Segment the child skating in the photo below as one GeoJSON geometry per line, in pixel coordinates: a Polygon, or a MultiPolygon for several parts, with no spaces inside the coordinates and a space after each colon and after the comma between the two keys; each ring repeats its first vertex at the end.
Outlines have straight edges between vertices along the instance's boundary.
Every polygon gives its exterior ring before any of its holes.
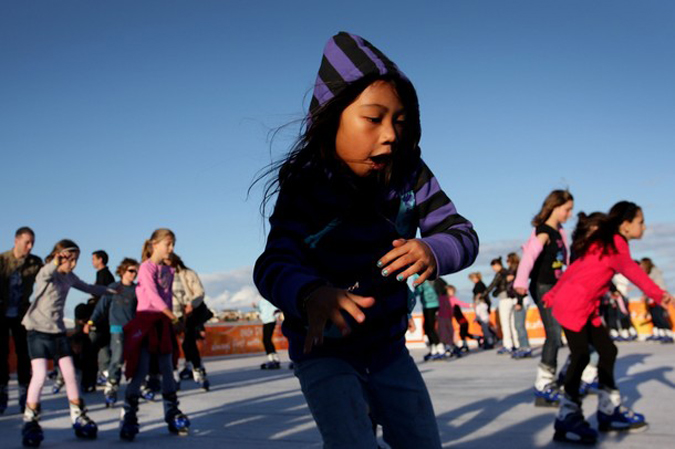
{"type": "Polygon", "coordinates": [[[407,278],[418,273],[417,283],[466,268],[475,261],[479,242],[470,222],[460,216],[421,157],[418,145],[421,131],[417,98],[413,85],[383,53],[361,37],[343,32],[331,38],[326,45],[303,135],[288,156],[272,172],[266,198],[278,192],[265,251],[256,262],[254,279],[261,294],[284,312],[283,332],[289,340],[289,353],[307,403],[327,447],[377,448],[373,424],[381,425],[385,441],[393,448],[440,448],[440,439],[433,408],[424,381],[404,344],[410,308],[407,278]],[[414,238],[418,228],[422,238],[414,238]]]}
{"type": "Polygon", "coordinates": [[[581,408],[580,386],[582,373],[590,359],[589,346],[594,347],[599,356],[597,366],[599,383],[597,421],[600,432],[617,431],[634,431],[646,428],[645,416],[628,409],[623,403],[614,376],[614,366],[617,354],[617,349],[602,321],[599,310],[601,297],[608,291],[610,279],[618,272],[624,275],[657,303],[665,306],[672,301],[672,296],[657,286],[631,257],[628,242],[632,240],[641,238],[645,229],[643,212],[636,204],[625,201],[614,204],[607,217],[587,238],[575,240],[573,248],[577,258],[563,275],[553,289],[542,298],[565,331],[570,351],[570,361],[564,380],[565,393],[561,400],[559,412],[556,418],[554,440],[593,444],[597,439],[597,433],[584,419],[581,408]]]}
{"type": "Polygon", "coordinates": [[[150,369],[151,355],[156,356],[162,378],[161,384],[165,419],[170,432],[180,435],[187,435],[190,422],[187,416],[179,410],[173,371],[176,344],[172,326],[178,320],[172,311],[172,287],[174,270],[163,263],[172,254],[176,237],[171,230],[160,228],[153,232],[152,236],[144,244],[136,289],[137,303],[137,312],[135,318],[124,327],[124,350],[126,365],[125,373],[127,378],[131,378],[125,393],[125,403],[121,413],[120,439],[132,441],[139,432],[139,427],[137,415],[141,386],[150,369]]]}
{"type": "Polygon", "coordinates": [[[78,438],[93,439],[97,437],[97,425],[88,415],[79,391],[74,364],[64,322],[64,308],[68,292],[71,287],[90,294],[101,295],[108,293],[116,293],[116,291],[102,286],[90,285],[80,280],[73,272],[77,264],[81,249],[72,240],[64,239],[56,244],[36,278],[35,298],[23,319],[22,323],[28,331],[28,348],[31,361],[32,375],[27,394],[27,401],[23,419],[22,440],[24,446],[36,447],[40,445],[44,437],[39,423],[40,415],[40,397],[47,374],[48,361],[53,359],[57,362],[65,384],[69,403],[70,415],[74,431],[78,438]]]}

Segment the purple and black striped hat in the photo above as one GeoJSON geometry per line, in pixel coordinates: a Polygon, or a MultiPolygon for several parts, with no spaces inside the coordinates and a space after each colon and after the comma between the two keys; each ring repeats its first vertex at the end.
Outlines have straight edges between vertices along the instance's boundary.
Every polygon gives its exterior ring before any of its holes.
{"type": "Polygon", "coordinates": [[[340,32],[329,39],[325,47],[310,106],[310,116],[314,114],[318,109],[352,83],[370,75],[392,75],[397,76],[409,82],[407,78],[394,63],[372,44],[359,36],[344,32],[340,32]]]}

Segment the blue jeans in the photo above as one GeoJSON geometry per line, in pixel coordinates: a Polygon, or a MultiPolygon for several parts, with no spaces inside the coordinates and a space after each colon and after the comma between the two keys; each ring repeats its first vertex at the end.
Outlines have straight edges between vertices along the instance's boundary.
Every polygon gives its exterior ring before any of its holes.
{"type": "Polygon", "coordinates": [[[514,322],[516,330],[519,346],[518,344],[519,349],[529,349],[530,347],[526,326],[526,321],[527,309],[525,305],[523,305],[520,310],[514,309],[513,316],[514,314],[514,322]]]}
{"type": "Polygon", "coordinates": [[[557,357],[559,348],[562,346],[562,328],[555,318],[553,317],[551,308],[545,307],[542,298],[548,291],[552,289],[553,285],[543,284],[535,284],[530,290],[531,295],[539,310],[546,337],[544,345],[542,350],[541,363],[554,370],[557,370],[557,357]]]}
{"type": "Polygon", "coordinates": [[[384,440],[393,448],[437,449],[441,447],[439,434],[433,407],[425,384],[413,360],[406,350],[382,370],[375,372],[360,369],[343,359],[329,357],[306,360],[296,364],[295,372],[310,410],[322,436],[325,448],[373,449],[378,447],[373,428],[373,422],[382,426],[384,440]]]}
{"type": "Polygon", "coordinates": [[[123,363],[124,333],[110,333],[110,351],[111,353],[108,378],[113,383],[119,385],[121,378],[121,371],[123,363]]]}

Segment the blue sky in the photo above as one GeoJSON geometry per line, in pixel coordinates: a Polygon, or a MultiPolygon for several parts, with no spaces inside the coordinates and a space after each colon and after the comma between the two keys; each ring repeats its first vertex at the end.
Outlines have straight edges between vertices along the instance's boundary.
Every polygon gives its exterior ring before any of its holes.
{"type": "MultiPolygon", "coordinates": [[[[156,227],[171,227],[178,236],[176,251],[207,280],[207,294],[219,305],[246,305],[255,297],[249,271],[265,242],[259,209],[260,188],[247,199],[247,190],[257,171],[285,151],[298,128],[291,124],[270,145],[269,132],[304,116],[325,41],[340,29],[362,35],[385,52],[413,80],[421,100],[423,155],[462,214],[473,221],[481,238],[482,252],[476,269],[487,272],[486,260],[515,249],[529,234],[529,221],[550,189],[569,187],[576,198],[576,211],[607,210],[616,200],[629,199],[643,206],[651,232],[634,249],[635,256],[652,256],[673,286],[675,267],[673,239],[675,232],[674,166],[675,152],[675,3],[668,1],[426,1],[413,5],[409,2],[231,1],[5,1],[0,4],[0,148],[2,152],[3,190],[0,196],[0,243],[9,249],[17,227],[29,224],[37,233],[36,255],[45,256],[57,240],[67,237],[79,242],[84,254],[76,272],[87,281],[95,279],[88,255],[101,247],[109,252],[113,267],[125,256],[139,257],[143,242],[156,227]]],[[[447,278],[463,288],[469,285],[464,272],[447,278]]],[[[72,293],[69,310],[85,296],[72,293]]]]}

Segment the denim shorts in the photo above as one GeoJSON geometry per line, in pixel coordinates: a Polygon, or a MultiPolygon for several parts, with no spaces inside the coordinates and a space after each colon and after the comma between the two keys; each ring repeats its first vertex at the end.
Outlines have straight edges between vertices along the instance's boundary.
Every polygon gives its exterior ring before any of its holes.
{"type": "Polygon", "coordinates": [[[28,331],[27,336],[29,355],[31,360],[36,359],[52,359],[57,361],[61,358],[71,356],[71,352],[70,343],[65,333],[54,334],[35,331],[28,331]]]}

